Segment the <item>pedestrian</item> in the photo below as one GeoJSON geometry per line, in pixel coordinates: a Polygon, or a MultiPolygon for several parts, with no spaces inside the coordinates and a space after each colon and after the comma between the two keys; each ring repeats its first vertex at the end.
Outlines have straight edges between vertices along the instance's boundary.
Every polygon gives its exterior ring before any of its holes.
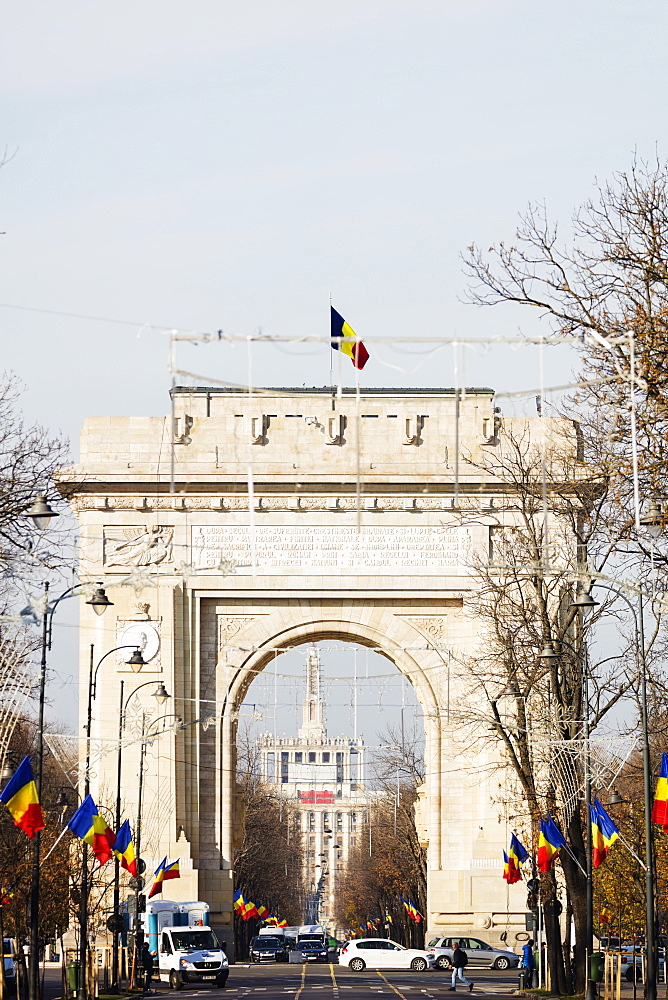
{"type": "Polygon", "coordinates": [[[459,941],[453,942],[453,953],[450,962],[452,969],[452,984],[449,990],[456,991],[456,982],[458,978],[463,983],[469,986],[469,992],[473,990],[474,983],[465,978],[463,971],[468,962],[468,957],[465,951],[459,947],[459,941]]]}
{"type": "Polygon", "coordinates": [[[524,982],[525,988],[529,989],[533,988],[533,978],[536,965],[534,953],[534,942],[531,938],[522,946],[522,958],[520,966],[524,971],[524,982]]]}
{"type": "Polygon", "coordinates": [[[149,948],[148,942],[144,941],[141,950],[140,959],[144,974],[144,991],[149,993],[153,974],[154,961],[154,957],[149,948]]]}

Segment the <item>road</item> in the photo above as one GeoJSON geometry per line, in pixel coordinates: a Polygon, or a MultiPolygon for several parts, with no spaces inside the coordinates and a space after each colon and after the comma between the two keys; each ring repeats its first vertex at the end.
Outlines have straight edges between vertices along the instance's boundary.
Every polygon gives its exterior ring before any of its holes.
{"type": "MultiPolygon", "coordinates": [[[[251,995],[258,1000],[372,1000],[384,993],[389,1000],[393,997],[406,1000],[449,1000],[450,977],[441,971],[418,973],[407,971],[371,970],[355,973],[343,966],[316,963],[305,965],[266,964],[249,966],[239,964],[231,967],[227,987],[224,991],[205,986],[192,988],[185,986],[177,995],[184,1000],[213,993],[218,996],[241,999],[251,995]]],[[[482,993],[493,996],[507,996],[517,989],[518,978],[516,972],[500,972],[489,969],[469,969],[466,977],[475,982],[473,993],[482,993]]],[[[469,993],[468,987],[461,984],[457,987],[457,994],[469,993]]],[[[154,988],[162,992],[163,984],[153,983],[154,988]]]]}
{"type": "MultiPolygon", "coordinates": [[[[356,974],[344,966],[325,964],[272,964],[252,965],[239,964],[231,966],[226,990],[220,990],[208,985],[186,986],[177,993],[154,978],[150,997],[178,1000],[243,1000],[249,996],[256,1000],[374,1000],[381,995],[391,1000],[449,1000],[450,977],[442,971],[419,973],[408,971],[364,971],[356,974]]],[[[507,997],[517,989],[518,979],[517,970],[502,972],[489,969],[466,969],[467,978],[475,982],[473,994],[507,997]]],[[[45,1000],[61,1000],[60,970],[48,969],[45,978],[45,1000]]],[[[461,984],[457,988],[457,994],[469,994],[469,989],[461,984]]]]}

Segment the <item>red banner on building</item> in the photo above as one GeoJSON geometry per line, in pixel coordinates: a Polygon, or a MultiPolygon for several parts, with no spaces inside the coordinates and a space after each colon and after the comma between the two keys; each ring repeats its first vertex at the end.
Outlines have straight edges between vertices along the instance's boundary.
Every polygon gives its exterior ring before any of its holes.
{"type": "Polygon", "coordinates": [[[305,804],[334,804],[335,799],[334,792],[330,791],[299,791],[298,794],[300,801],[305,804]]]}

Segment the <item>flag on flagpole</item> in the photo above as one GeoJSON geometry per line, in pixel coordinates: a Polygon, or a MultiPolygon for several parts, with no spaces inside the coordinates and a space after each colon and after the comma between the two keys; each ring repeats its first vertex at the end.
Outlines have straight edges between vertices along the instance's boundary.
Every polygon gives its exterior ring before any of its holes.
{"type": "Polygon", "coordinates": [[[612,911],[606,907],[603,907],[600,913],[599,920],[600,924],[606,924],[610,922],[612,915],[612,911]]]}
{"type": "Polygon", "coordinates": [[[0,794],[0,802],[6,805],[14,820],[15,825],[23,830],[29,838],[33,839],[36,833],[45,828],[45,823],[37,792],[31,765],[31,758],[26,755],[19,765],[14,774],[0,794]]]}
{"type": "Polygon", "coordinates": [[[179,878],[180,874],[179,860],[178,859],[169,865],[166,864],[167,858],[166,856],[155,871],[155,880],[148,897],[149,899],[158,893],[162,893],[163,882],[167,880],[179,878]]]}
{"type": "Polygon", "coordinates": [[[550,871],[554,862],[559,855],[560,849],[567,846],[564,838],[561,832],[552,818],[549,817],[545,820],[541,820],[540,825],[537,858],[537,866],[540,871],[546,873],[550,871]]]}
{"type": "Polygon", "coordinates": [[[663,751],[662,758],[662,762],[659,777],[657,782],[651,818],[653,823],[662,825],[668,833],[668,754],[663,751]]]}
{"type": "Polygon", "coordinates": [[[354,331],[339,313],[330,305],[331,319],[331,346],[333,350],[338,350],[347,355],[358,370],[362,370],[369,358],[368,352],[364,345],[357,337],[354,331]]]}
{"type": "Polygon", "coordinates": [[[234,894],[233,899],[233,907],[236,913],[240,915],[244,912],[245,902],[241,889],[237,889],[234,894]]]}
{"type": "Polygon", "coordinates": [[[594,868],[599,867],[603,862],[611,846],[619,836],[619,830],[596,797],[593,805],[590,806],[590,813],[592,844],[592,863],[594,868]]]}
{"type": "Polygon", "coordinates": [[[130,873],[133,877],[137,877],[137,872],[136,855],[129,822],[127,819],[121,826],[116,836],[113,851],[119,860],[122,867],[130,873]]]}
{"type": "Polygon", "coordinates": [[[98,809],[90,793],[84,800],[68,822],[67,827],[78,837],[91,846],[94,854],[101,865],[109,861],[113,854],[116,837],[104,818],[99,814],[98,809]]]}
{"type": "Polygon", "coordinates": [[[520,869],[520,865],[530,856],[515,834],[512,834],[508,853],[504,852],[504,869],[503,878],[510,884],[520,881],[522,877],[520,869]]]}

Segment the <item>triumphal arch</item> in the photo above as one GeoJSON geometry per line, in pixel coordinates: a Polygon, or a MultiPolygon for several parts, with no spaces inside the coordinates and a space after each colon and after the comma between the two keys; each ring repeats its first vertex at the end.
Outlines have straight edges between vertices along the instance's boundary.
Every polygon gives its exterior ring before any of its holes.
{"type": "Polygon", "coordinates": [[[82,578],[103,581],[114,607],[99,619],[81,604],[81,708],[85,709],[91,644],[95,661],[114,647],[140,645],[146,665],[137,673],[126,663],[131,648],[112,653],[99,673],[93,710],[92,791],[105,806],[115,800],[121,681],[125,708],[121,740],[123,816],[136,823],[139,772],[142,776],[141,849],[149,871],[165,856],[180,860],[181,880],[169,883],[171,896],[209,901],[214,925],[231,944],[234,850],[239,830],[235,777],[235,737],[239,708],[252,679],[284,649],[324,639],[349,641],[379,650],[410,680],[422,708],[426,731],[426,778],[418,809],[418,825],[428,853],[428,931],[474,934],[498,943],[502,932],[524,931],[524,892],[503,882],[502,853],[510,838],[510,822],[499,793],[504,779],[496,764],[497,747],[486,738],[466,747],[458,737],[455,708],[466,695],[457,667],[476,645],[474,555],[488,552],[490,523],[505,485],[480,472],[483,457],[499,446],[492,389],[261,390],[175,388],[168,417],[88,418],[82,435],[80,464],[63,478],[76,487],[72,503],[81,527],[82,578]],[[159,707],[153,695],[161,681],[171,698],[159,707]]]}

